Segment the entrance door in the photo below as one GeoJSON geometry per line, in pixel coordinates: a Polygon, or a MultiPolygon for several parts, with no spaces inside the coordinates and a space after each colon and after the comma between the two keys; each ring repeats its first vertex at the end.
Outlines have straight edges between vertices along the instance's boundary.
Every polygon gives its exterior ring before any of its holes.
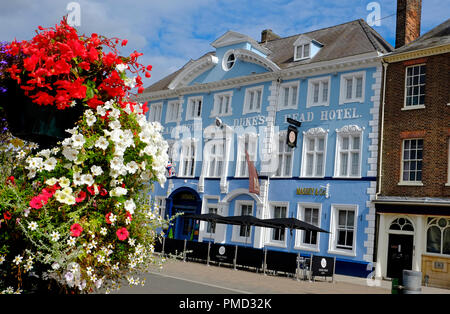
{"type": "Polygon", "coordinates": [[[388,260],[387,263],[387,277],[391,278],[395,278],[402,279],[402,273],[404,269],[408,270],[412,270],[413,244],[413,235],[395,234],[389,234],[388,260]]]}
{"type": "Polygon", "coordinates": [[[197,222],[195,220],[184,217],[186,215],[195,213],[195,210],[185,210],[187,209],[180,210],[175,208],[175,212],[181,212],[185,215],[178,216],[176,220],[175,227],[175,238],[183,240],[198,240],[199,227],[197,222]]]}

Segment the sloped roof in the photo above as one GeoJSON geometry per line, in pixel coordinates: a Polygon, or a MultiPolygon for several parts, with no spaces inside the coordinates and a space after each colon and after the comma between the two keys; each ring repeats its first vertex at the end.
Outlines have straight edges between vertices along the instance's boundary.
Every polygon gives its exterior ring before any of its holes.
{"type": "Polygon", "coordinates": [[[408,44],[397,49],[389,55],[393,55],[411,51],[440,46],[450,44],[450,19],[447,20],[434,28],[408,44]]]}
{"type": "MultiPolygon", "coordinates": [[[[330,27],[282,38],[278,38],[265,42],[259,42],[261,46],[270,50],[267,58],[283,69],[300,65],[332,60],[376,51],[385,53],[393,51],[393,47],[362,19],[358,19],[353,21],[330,27]],[[304,35],[321,43],[323,46],[314,58],[298,61],[294,61],[294,43],[300,35],[304,35]]],[[[180,69],[145,89],[145,92],[152,92],[167,89],[170,83],[192,60],[180,69]]],[[[215,55],[215,52],[209,52],[203,56],[200,59],[209,54],[215,55]]]]}

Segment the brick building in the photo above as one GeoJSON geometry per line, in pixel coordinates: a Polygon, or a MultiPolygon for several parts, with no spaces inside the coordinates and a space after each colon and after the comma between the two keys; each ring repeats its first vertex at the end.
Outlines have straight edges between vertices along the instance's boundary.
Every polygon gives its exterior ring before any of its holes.
{"type": "Polygon", "coordinates": [[[450,284],[450,89],[450,19],[420,37],[420,19],[421,1],[413,0],[399,0],[397,7],[396,49],[384,57],[384,91],[382,95],[380,133],[379,173],[376,197],[374,201],[377,215],[376,274],[377,278],[401,278],[401,269],[410,269],[422,272],[424,284],[449,288],[450,284]]]}

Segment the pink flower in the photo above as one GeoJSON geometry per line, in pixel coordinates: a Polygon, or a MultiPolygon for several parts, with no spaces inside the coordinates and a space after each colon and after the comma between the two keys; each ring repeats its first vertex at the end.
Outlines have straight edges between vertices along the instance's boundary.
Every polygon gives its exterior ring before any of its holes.
{"type": "Polygon", "coordinates": [[[119,240],[123,241],[127,239],[129,235],[129,234],[128,230],[124,227],[123,227],[119,229],[118,229],[116,233],[117,236],[119,240]]]}
{"type": "Polygon", "coordinates": [[[83,230],[83,228],[78,223],[74,223],[71,227],[70,230],[71,232],[71,236],[74,237],[79,237],[81,234],[83,230]]]}

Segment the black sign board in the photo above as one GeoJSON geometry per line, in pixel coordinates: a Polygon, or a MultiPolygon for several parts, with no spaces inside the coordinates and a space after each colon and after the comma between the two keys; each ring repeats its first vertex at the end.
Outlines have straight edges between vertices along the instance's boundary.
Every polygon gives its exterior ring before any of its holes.
{"type": "Polygon", "coordinates": [[[335,258],[331,257],[319,256],[314,256],[313,254],[312,258],[311,267],[311,276],[313,277],[317,276],[328,277],[333,277],[334,275],[335,269],[335,258]]]}
{"type": "Polygon", "coordinates": [[[287,137],[286,142],[289,147],[294,148],[297,146],[297,141],[298,131],[296,127],[290,125],[288,126],[287,137]]]}
{"type": "Polygon", "coordinates": [[[236,247],[234,246],[222,244],[211,244],[210,251],[210,260],[216,262],[232,264],[234,264],[235,254],[236,247]]]}

